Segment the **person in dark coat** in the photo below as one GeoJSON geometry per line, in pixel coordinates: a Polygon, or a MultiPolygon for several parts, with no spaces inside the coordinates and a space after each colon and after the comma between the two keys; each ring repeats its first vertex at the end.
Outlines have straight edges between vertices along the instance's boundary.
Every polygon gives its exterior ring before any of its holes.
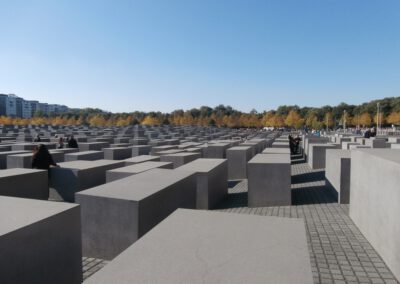
{"type": "Polygon", "coordinates": [[[78,144],[76,140],[72,134],[68,141],[68,148],[78,148],[78,144]]]}
{"type": "Polygon", "coordinates": [[[54,162],[54,161],[46,146],[44,144],[40,144],[36,147],[35,147],[32,159],[32,168],[37,169],[49,170],[50,166],[60,167],[54,162]]]}
{"type": "Polygon", "coordinates": [[[368,129],[367,129],[364,134],[364,138],[370,138],[371,136],[371,131],[368,129]]]}

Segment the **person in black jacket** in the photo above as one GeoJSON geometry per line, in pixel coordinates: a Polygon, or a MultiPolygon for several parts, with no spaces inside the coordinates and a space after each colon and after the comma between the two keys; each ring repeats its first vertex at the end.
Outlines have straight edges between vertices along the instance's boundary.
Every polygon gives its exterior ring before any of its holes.
{"type": "Polygon", "coordinates": [[[32,159],[32,168],[36,169],[40,169],[49,170],[50,166],[60,167],[54,162],[54,161],[46,146],[44,144],[40,144],[36,147],[35,147],[32,159]]]}
{"type": "Polygon", "coordinates": [[[68,148],[78,148],[78,144],[76,140],[72,134],[68,141],[68,148]]]}

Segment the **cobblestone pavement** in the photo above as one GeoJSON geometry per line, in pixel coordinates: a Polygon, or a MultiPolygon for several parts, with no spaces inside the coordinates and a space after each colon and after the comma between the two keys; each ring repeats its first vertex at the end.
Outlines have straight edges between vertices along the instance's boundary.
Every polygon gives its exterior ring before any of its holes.
{"type": "MultiPolygon", "coordinates": [[[[302,159],[293,160],[292,171],[292,206],[247,208],[247,180],[236,182],[230,182],[229,194],[227,199],[216,210],[235,213],[297,218],[303,218],[305,221],[313,275],[315,283],[399,283],[377,253],[363,236],[348,216],[348,205],[337,204],[335,196],[325,187],[324,176],[324,171],[311,169],[302,159]]],[[[84,275],[85,279],[103,267],[107,262],[91,258],[83,258],[84,275]]]]}

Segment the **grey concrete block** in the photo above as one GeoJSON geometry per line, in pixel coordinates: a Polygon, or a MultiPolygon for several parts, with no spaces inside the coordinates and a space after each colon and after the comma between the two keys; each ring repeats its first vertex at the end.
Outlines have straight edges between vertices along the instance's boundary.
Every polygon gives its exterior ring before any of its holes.
{"type": "Polygon", "coordinates": [[[388,149],[360,149],[351,151],[351,157],[350,206],[349,215],[361,232],[379,254],[396,277],[400,280],[400,242],[398,241],[400,232],[400,223],[398,218],[400,215],[400,205],[399,207],[400,193],[399,187],[400,181],[400,151],[388,149]]]}
{"type": "Polygon", "coordinates": [[[290,156],[286,154],[258,154],[248,162],[248,207],[274,206],[286,206],[291,205],[291,167],[290,156]]]}
{"type": "Polygon", "coordinates": [[[76,202],[81,205],[82,221],[83,254],[86,256],[110,260],[115,257],[178,208],[196,208],[196,184],[195,173],[162,169],[154,169],[144,172],[97,187],[86,190],[76,194],[76,202]]]}
{"type": "Polygon", "coordinates": [[[262,154],[285,154],[290,155],[290,148],[286,147],[288,148],[267,148],[262,151],[262,154]]]}
{"type": "Polygon", "coordinates": [[[225,159],[226,157],[226,150],[231,147],[231,144],[229,143],[225,143],[219,142],[221,143],[209,144],[208,145],[206,155],[203,156],[207,158],[220,159],[225,159]]]}
{"type": "Polygon", "coordinates": [[[103,148],[108,148],[110,144],[111,143],[103,142],[84,142],[78,144],[79,150],[80,152],[89,151],[102,151],[103,148]]]}
{"type": "Polygon", "coordinates": [[[10,151],[0,152],[0,169],[6,169],[7,167],[7,158],[9,155],[13,155],[25,153],[33,153],[30,151],[22,150],[18,150],[16,151],[10,151]]]}
{"type": "Polygon", "coordinates": [[[162,155],[159,159],[163,162],[172,162],[174,166],[174,168],[177,168],[185,164],[195,160],[201,157],[202,156],[198,153],[193,153],[184,152],[180,153],[166,155],[162,155]]]}
{"type": "Polygon", "coordinates": [[[125,166],[133,165],[139,163],[141,163],[149,161],[160,161],[160,157],[159,156],[143,155],[139,155],[141,156],[137,156],[123,160],[125,162],[125,166]]]}
{"type": "Polygon", "coordinates": [[[326,152],[326,165],[325,174],[328,187],[329,185],[337,194],[338,198],[338,202],[342,204],[349,204],[350,200],[350,181],[351,151],[346,150],[332,149],[327,149],[326,152]]]}
{"type": "Polygon", "coordinates": [[[387,148],[386,144],[386,140],[384,139],[375,138],[365,139],[365,145],[374,148],[387,148]]]}
{"type": "Polygon", "coordinates": [[[89,161],[93,161],[97,160],[104,159],[104,152],[100,151],[84,151],[82,152],[78,152],[66,154],[64,157],[65,162],[75,161],[82,160],[89,161]]]}
{"type": "MultiPolygon", "coordinates": [[[[8,169],[15,168],[28,168],[28,169],[32,168],[32,161],[33,153],[27,152],[29,153],[24,153],[13,155],[8,155],[7,158],[7,167],[8,169]]],[[[50,153],[55,163],[63,162],[64,160],[64,154],[55,150],[50,150],[50,153]]]]}
{"type": "Polygon", "coordinates": [[[174,145],[162,145],[160,146],[153,146],[151,149],[151,155],[158,155],[158,152],[162,152],[162,151],[178,149],[178,146],[174,145]]]}
{"type": "Polygon", "coordinates": [[[289,148],[289,140],[288,140],[284,142],[273,142],[272,144],[272,148],[289,148]]]}
{"type": "Polygon", "coordinates": [[[117,282],[121,284],[136,283],[267,283],[291,284],[296,283],[313,283],[312,273],[306,237],[304,222],[300,219],[270,217],[264,216],[253,216],[238,214],[179,209],[112,261],[100,271],[87,280],[88,284],[105,284],[117,282]]]}
{"type": "Polygon", "coordinates": [[[132,157],[132,150],[131,148],[127,148],[117,147],[115,148],[103,148],[104,155],[104,159],[111,160],[121,160],[126,159],[132,157]]]}
{"type": "Polygon", "coordinates": [[[228,180],[244,179],[248,178],[247,177],[247,163],[252,157],[252,148],[249,146],[238,146],[227,149],[226,153],[228,165],[228,180]]]}
{"type": "Polygon", "coordinates": [[[309,166],[313,169],[321,169],[325,168],[326,160],[326,150],[329,149],[340,149],[340,145],[338,144],[318,144],[314,143],[309,145],[308,158],[308,162],[309,166]]]}
{"type": "Polygon", "coordinates": [[[173,169],[173,163],[169,162],[148,161],[148,162],[139,163],[132,165],[119,168],[111,170],[106,171],[106,183],[107,183],[120,179],[136,174],[157,168],[169,169],[173,169]]]}
{"type": "Polygon", "coordinates": [[[149,155],[152,147],[147,145],[136,145],[131,147],[132,151],[132,157],[134,157],[142,155],[149,155]]]}
{"type": "Polygon", "coordinates": [[[9,169],[0,171],[0,195],[15,197],[38,199],[47,200],[49,196],[48,181],[48,174],[47,170],[25,169],[15,168],[17,169],[9,169]]]}
{"type": "Polygon", "coordinates": [[[1,283],[7,284],[32,283],[56,283],[75,284],[82,282],[82,264],[80,218],[79,205],[1,196],[0,201],[0,267],[1,283]]]}
{"type": "Polygon", "coordinates": [[[57,199],[61,199],[65,201],[74,202],[74,193],[85,189],[103,184],[106,182],[106,171],[108,170],[126,166],[123,161],[99,160],[95,161],[73,161],[60,163],[60,168],[50,168],[50,197],[57,199]]]}
{"type": "Polygon", "coordinates": [[[201,158],[180,167],[175,170],[182,170],[196,173],[197,184],[196,187],[196,209],[209,209],[213,208],[227,196],[228,192],[228,171],[227,160],[223,159],[201,159],[201,158]]]}

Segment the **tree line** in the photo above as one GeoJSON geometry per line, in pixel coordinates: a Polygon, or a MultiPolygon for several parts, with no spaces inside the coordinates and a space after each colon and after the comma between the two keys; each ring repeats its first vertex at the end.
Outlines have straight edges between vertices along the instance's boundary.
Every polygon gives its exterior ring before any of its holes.
{"type": "Polygon", "coordinates": [[[83,125],[107,127],[112,126],[125,126],[138,124],[147,125],[160,125],[164,124],[181,125],[193,125],[227,127],[234,128],[289,127],[298,129],[306,126],[310,128],[319,129],[327,127],[336,128],[345,124],[349,127],[368,127],[375,124],[378,118],[381,126],[400,125],[400,97],[392,97],[372,101],[358,105],[350,105],[343,102],[336,106],[306,107],[300,107],[296,105],[286,105],[280,106],[275,110],[268,110],[260,113],[253,109],[248,113],[235,110],[231,106],[219,105],[213,108],[205,106],[188,110],[179,109],[170,113],[154,112],[113,113],[91,108],[81,109],[73,109],[66,113],[59,115],[54,114],[46,115],[39,112],[29,119],[8,117],[4,116],[0,117],[0,124],[7,125],[83,125]],[[380,111],[378,116],[378,102],[380,111]]]}

